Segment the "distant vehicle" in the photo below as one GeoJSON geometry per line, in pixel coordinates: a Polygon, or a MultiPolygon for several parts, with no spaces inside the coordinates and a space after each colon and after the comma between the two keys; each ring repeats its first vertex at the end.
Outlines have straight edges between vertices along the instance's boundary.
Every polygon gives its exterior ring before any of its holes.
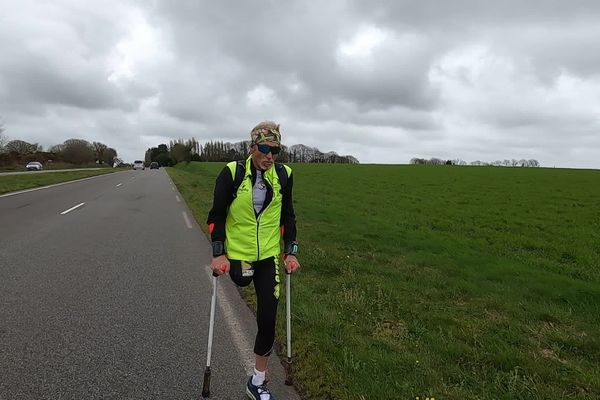
{"type": "Polygon", "coordinates": [[[160,166],[158,162],[151,162],[150,167],[150,169],[159,169],[160,166]]]}
{"type": "Polygon", "coordinates": [[[137,161],[134,161],[133,168],[135,170],[140,169],[145,170],[144,162],[139,160],[135,160],[137,161]]]}
{"type": "Polygon", "coordinates": [[[37,162],[33,161],[35,162],[30,162],[26,165],[26,169],[29,171],[41,171],[43,168],[42,164],[39,162],[37,162]]]}

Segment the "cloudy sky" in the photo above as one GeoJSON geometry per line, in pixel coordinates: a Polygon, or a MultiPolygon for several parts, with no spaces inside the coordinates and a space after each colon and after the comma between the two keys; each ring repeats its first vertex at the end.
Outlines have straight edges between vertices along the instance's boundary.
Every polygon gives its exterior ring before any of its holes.
{"type": "Polygon", "coordinates": [[[266,118],[280,122],[285,145],[301,143],[355,156],[363,163],[406,163],[413,157],[461,158],[465,161],[534,158],[544,166],[600,168],[600,4],[597,0],[413,1],[264,1],[222,0],[218,1],[0,0],[0,118],[9,139],[20,139],[49,146],[73,137],[103,142],[116,149],[125,162],[142,157],[146,148],[178,138],[217,139],[236,141],[247,139],[252,126],[266,118]]]}

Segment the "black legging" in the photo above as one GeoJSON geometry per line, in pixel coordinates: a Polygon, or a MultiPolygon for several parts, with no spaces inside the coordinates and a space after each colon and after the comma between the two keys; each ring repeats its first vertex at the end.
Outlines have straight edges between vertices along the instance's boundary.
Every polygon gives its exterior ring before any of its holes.
{"type": "Polygon", "coordinates": [[[257,299],[257,310],[256,315],[258,330],[255,341],[254,349],[254,353],[260,356],[269,356],[273,349],[275,334],[275,327],[278,301],[280,292],[279,265],[278,258],[274,257],[249,263],[254,271],[252,276],[242,276],[242,262],[239,260],[230,260],[230,278],[239,286],[245,287],[253,280],[257,299]]]}

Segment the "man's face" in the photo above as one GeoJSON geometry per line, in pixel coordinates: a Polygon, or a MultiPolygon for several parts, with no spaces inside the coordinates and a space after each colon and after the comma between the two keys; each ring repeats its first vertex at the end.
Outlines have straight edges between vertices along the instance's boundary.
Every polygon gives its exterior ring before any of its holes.
{"type": "Polygon", "coordinates": [[[259,146],[263,147],[267,146],[271,148],[275,148],[279,149],[279,145],[274,142],[266,141],[268,142],[263,142],[258,145],[253,145],[252,148],[252,153],[251,153],[254,165],[258,169],[262,170],[266,170],[270,168],[273,164],[277,156],[272,154],[270,151],[266,154],[265,154],[259,150],[259,146]]]}

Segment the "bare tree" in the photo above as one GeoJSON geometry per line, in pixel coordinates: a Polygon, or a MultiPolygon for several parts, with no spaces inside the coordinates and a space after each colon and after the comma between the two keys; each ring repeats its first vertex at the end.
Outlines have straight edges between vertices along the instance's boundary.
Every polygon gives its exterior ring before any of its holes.
{"type": "Polygon", "coordinates": [[[191,157],[190,149],[185,145],[181,143],[175,143],[172,147],[170,152],[171,158],[175,160],[175,162],[180,163],[178,162],[188,161],[191,157]]]}
{"type": "Polygon", "coordinates": [[[93,142],[92,145],[93,148],[95,153],[96,162],[97,162],[101,164],[104,162],[104,153],[108,146],[100,142],[93,142]]]}
{"type": "Polygon", "coordinates": [[[345,163],[357,163],[357,159],[349,155],[341,156],[334,152],[323,153],[317,148],[299,144],[295,144],[285,149],[287,154],[287,158],[290,162],[311,163],[322,163],[326,162],[345,163]]]}
{"type": "Polygon", "coordinates": [[[3,153],[5,150],[5,146],[8,141],[8,137],[4,134],[5,130],[3,127],[3,126],[0,122],[0,153],[3,153]]]}
{"type": "Polygon", "coordinates": [[[63,144],[63,148],[61,152],[61,155],[64,161],[74,164],[81,164],[90,163],[94,162],[95,156],[93,148],[91,144],[85,140],[81,139],[68,139],[63,144]]]}
{"type": "Polygon", "coordinates": [[[103,157],[102,161],[106,163],[112,167],[116,163],[117,155],[118,155],[116,150],[112,148],[106,148],[103,152],[103,157]]]}
{"type": "MultiPolygon", "coordinates": [[[[208,161],[217,162],[247,159],[250,152],[250,141],[244,141],[233,143],[218,141],[210,141],[201,146],[196,139],[192,138],[188,140],[179,139],[170,141],[168,146],[164,144],[147,149],[145,159],[158,162],[162,165],[169,165],[183,161],[208,161]]],[[[343,156],[334,152],[324,153],[316,148],[300,144],[288,147],[282,146],[277,160],[283,162],[322,163],[326,162],[333,163],[345,163],[358,164],[359,162],[356,158],[350,155],[343,156]]]]}
{"type": "Polygon", "coordinates": [[[460,159],[450,159],[445,161],[438,158],[434,157],[428,160],[421,158],[413,158],[410,160],[410,164],[419,165],[460,165],[483,166],[510,166],[533,167],[539,167],[540,165],[538,161],[534,159],[525,160],[527,159],[518,160],[514,159],[510,160],[507,159],[503,160],[496,160],[492,162],[488,162],[479,160],[473,161],[468,164],[464,161],[460,159]]]}
{"type": "Polygon", "coordinates": [[[21,140],[12,140],[7,143],[4,147],[6,152],[15,152],[21,155],[31,154],[41,150],[41,146],[36,143],[31,143],[21,140]]]}
{"type": "Polygon", "coordinates": [[[64,145],[62,144],[57,144],[52,146],[51,146],[48,151],[51,153],[57,154],[61,153],[64,149],[64,145]]]}

